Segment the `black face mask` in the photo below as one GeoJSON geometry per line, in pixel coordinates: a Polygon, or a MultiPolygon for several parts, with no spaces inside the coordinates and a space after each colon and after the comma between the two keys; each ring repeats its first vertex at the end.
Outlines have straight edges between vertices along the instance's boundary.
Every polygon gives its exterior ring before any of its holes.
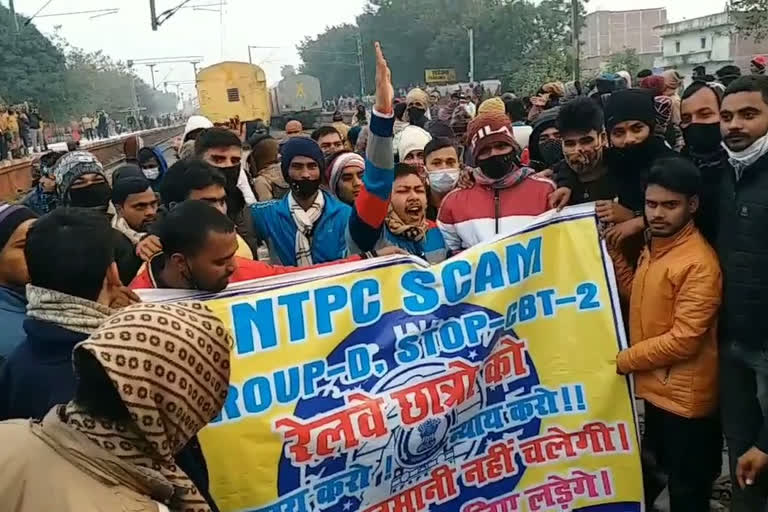
{"type": "Polygon", "coordinates": [[[562,142],[558,139],[549,139],[539,144],[539,151],[542,157],[544,164],[549,167],[562,160],[564,157],[562,149],[562,142]]]}
{"type": "Polygon", "coordinates": [[[290,180],[290,186],[295,196],[299,199],[305,200],[311,198],[319,189],[321,183],[320,179],[312,180],[302,179],[300,180],[290,180]]]}
{"type": "Polygon", "coordinates": [[[77,189],[71,188],[69,191],[70,205],[76,207],[92,208],[108,206],[111,195],[111,189],[108,183],[104,182],[77,189]]]}
{"type": "Polygon", "coordinates": [[[519,160],[513,150],[512,152],[502,155],[496,155],[478,162],[478,165],[483,174],[487,177],[493,180],[497,180],[503,178],[519,164],[519,160]]]}
{"type": "Polygon", "coordinates": [[[228,191],[233,189],[237,184],[241,167],[240,163],[232,166],[226,167],[217,167],[218,170],[224,174],[226,181],[226,187],[228,191]]]}
{"type": "Polygon", "coordinates": [[[421,108],[415,107],[409,107],[408,110],[408,116],[410,124],[412,124],[421,127],[425,125],[427,120],[425,114],[426,110],[421,108]]]}
{"type": "Polygon", "coordinates": [[[697,153],[710,153],[716,151],[721,147],[722,137],[720,130],[720,123],[695,123],[691,124],[682,130],[685,141],[689,149],[697,153]]]}

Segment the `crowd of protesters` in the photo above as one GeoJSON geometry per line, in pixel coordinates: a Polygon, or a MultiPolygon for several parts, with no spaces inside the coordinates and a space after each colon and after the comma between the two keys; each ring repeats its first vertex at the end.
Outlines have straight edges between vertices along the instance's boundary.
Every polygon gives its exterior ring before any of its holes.
{"type": "Polygon", "coordinates": [[[171,288],[220,292],[229,284],[319,266],[395,254],[412,254],[432,264],[523,226],[537,215],[569,205],[593,203],[624,303],[630,347],[616,355],[616,372],[634,375],[637,396],[644,400],[643,483],[649,509],[666,486],[672,512],[708,510],[713,481],[720,475],[723,437],[728,446],[733,512],[764,511],[768,497],[768,403],[763,398],[768,385],[763,308],[768,302],[768,239],[761,230],[768,222],[768,84],[764,61],[756,59],[749,75],[732,66],[711,76],[699,68],[687,88],[677,71],[603,74],[589,84],[549,82],[528,99],[509,93],[479,101],[478,94],[457,91],[446,96],[414,88],[395,98],[389,68],[377,44],[376,89],[372,111],[359,104],[351,127],[340,117],[307,136],[298,120],[287,123],[284,141],[258,129],[243,143],[241,131],[218,127],[200,115],[189,118],[179,148],[179,160],[169,167],[159,148],[145,147],[138,136],[125,141],[126,162],[109,177],[100,162],[88,151],[52,152],[41,156],[35,186],[20,204],[0,204],[0,421],[0,502],[19,512],[47,510],[218,510],[209,492],[205,458],[195,434],[222,409],[228,386],[230,335],[203,303],[142,304],[134,289],[171,288]]]}

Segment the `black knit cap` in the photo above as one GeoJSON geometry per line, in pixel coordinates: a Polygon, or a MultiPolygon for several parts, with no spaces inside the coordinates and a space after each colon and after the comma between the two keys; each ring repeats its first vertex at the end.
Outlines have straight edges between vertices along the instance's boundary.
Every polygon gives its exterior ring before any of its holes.
{"type": "Polygon", "coordinates": [[[0,202],[0,250],[3,249],[19,225],[28,220],[37,218],[37,215],[30,209],[24,206],[0,202]]]}
{"type": "Polygon", "coordinates": [[[607,130],[610,131],[616,124],[627,121],[639,121],[644,123],[653,128],[655,124],[655,111],[653,97],[647,90],[641,89],[626,89],[613,92],[608,99],[605,109],[605,122],[607,130]]]}

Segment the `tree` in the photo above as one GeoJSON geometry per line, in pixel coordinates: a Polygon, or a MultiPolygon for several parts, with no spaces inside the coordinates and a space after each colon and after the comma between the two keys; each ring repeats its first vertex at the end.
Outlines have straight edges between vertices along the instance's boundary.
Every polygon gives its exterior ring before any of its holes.
{"type": "MultiPolygon", "coordinates": [[[[360,91],[356,55],[358,32],[362,41],[364,63],[374,62],[373,41],[380,41],[385,51],[396,86],[406,88],[424,82],[424,70],[430,68],[454,68],[460,81],[468,80],[469,60],[468,28],[474,28],[475,79],[500,78],[507,83],[526,84],[548,71],[548,79],[567,77],[571,72],[572,60],[568,58],[571,42],[570,1],[566,0],[428,0],[369,0],[362,14],[356,18],[357,26],[347,25],[331,27],[315,38],[308,38],[298,48],[303,62],[302,71],[319,77],[325,97],[354,94],[360,91]],[[512,74],[521,75],[511,81],[512,74]]],[[[365,65],[365,90],[372,92],[374,80],[374,66],[365,65]]]]}
{"type": "Polygon", "coordinates": [[[296,73],[295,67],[292,65],[284,65],[283,67],[282,65],[280,72],[282,77],[284,78],[295,75],[296,73]]]}
{"type": "Polygon", "coordinates": [[[612,55],[605,69],[610,72],[626,71],[629,72],[630,76],[636,76],[641,67],[641,62],[636,50],[633,48],[627,48],[622,52],[612,55]]]}
{"type": "Polygon", "coordinates": [[[155,91],[131,72],[124,63],[113,60],[101,52],[88,52],[72,46],[56,31],[50,39],[41,34],[33,24],[25,25],[26,18],[18,16],[19,33],[11,27],[9,10],[0,4],[0,67],[3,71],[0,75],[0,96],[10,104],[28,102],[39,107],[44,118],[59,122],[76,119],[87,113],[104,110],[114,115],[133,106],[133,81],[140,101],[150,115],[155,115],[175,111],[178,100],[175,95],[155,91]]]}
{"type": "Polygon", "coordinates": [[[734,22],[736,31],[743,35],[751,36],[756,42],[760,42],[768,36],[768,0],[729,0],[728,8],[731,18],[734,22]]]}

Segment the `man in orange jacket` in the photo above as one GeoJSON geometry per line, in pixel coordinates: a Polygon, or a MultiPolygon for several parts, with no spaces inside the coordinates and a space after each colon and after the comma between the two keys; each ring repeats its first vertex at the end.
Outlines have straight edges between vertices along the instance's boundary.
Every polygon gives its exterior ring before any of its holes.
{"type": "Polygon", "coordinates": [[[645,193],[645,216],[648,227],[645,246],[634,272],[618,248],[611,249],[621,294],[630,302],[629,317],[630,347],[617,355],[617,373],[635,375],[637,395],[645,400],[645,425],[643,466],[646,505],[650,508],[665,486],[655,470],[660,469],[668,476],[671,512],[699,512],[708,510],[712,484],[721,470],[721,436],[717,410],[717,315],[721,300],[722,275],[716,254],[694,225],[693,218],[698,208],[701,179],[698,169],[686,160],[676,157],[657,161],[650,170],[645,193]],[[659,467],[650,468],[653,460],[659,467]]]}

